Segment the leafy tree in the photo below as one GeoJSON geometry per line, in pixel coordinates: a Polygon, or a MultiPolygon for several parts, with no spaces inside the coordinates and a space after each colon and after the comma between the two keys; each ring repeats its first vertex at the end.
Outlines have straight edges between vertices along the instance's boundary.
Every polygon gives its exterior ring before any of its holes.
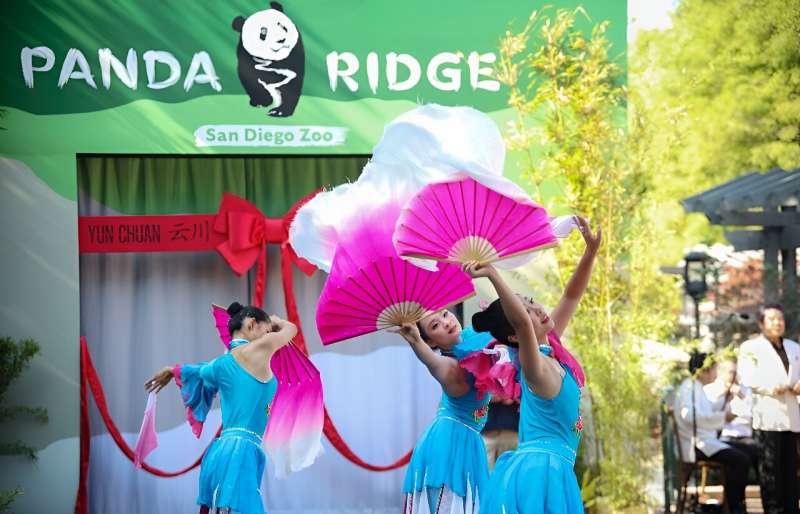
{"type": "Polygon", "coordinates": [[[721,240],[721,229],[711,227],[701,215],[685,216],[676,201],[751,171],[764,171],[777,167],[792,169],[800,166],[800,0],[681,0],[672,18],[672,27],[666,30],[641,33],[630,51],[630,86],[635,95],[632,102],[642,129],[639,133],[642,144],[647,147],[646,160],[658,178],[653,184],[662,214],[659,226],[667,237],[664,256],[667,262],[678,262],[684,248],[699,241],[710,242],[721,240]]]}
{"type": "MultiPolygon", "coordinates": [[[[506,135],[509,149],[524,152],[527,168],[522,175],[540,191],[557,182],[563,193],[558,200],[571,211],[587,216],[594,224],[602,227],[604,241],[597,259],[594,275],[567,338],[587,369],[593,417],[600,456],[595,469],[589,470],[597,479],[590,492],[615,508],[641,504],[647,478],[646,459],[650,452],[648,422],[659,400],[640,364],[639,347],[642,338],[660,339],[670,333],[677,317],[679,296],[673,279],[660,273],[657,266],[662,254],[661,234],[652,228],[659,213],[653,206],[652,193],[657,176],[643,162],[644,147],[637,139],[641,126],[633,120],[625,131],[626,95],[621,67],[609,53],[610,44],[605,35],[607,23],[597,24],[588,35],[575,24],[583,9],[534,12],[521,32],[509,30],[502,39],[496,77],[510,89],[508,102],[517,114],[506,135]]],[[[583,243],[572,237],[556,252],[559,265],[556,280],[563,286],[579,257],[583,243]]]]}

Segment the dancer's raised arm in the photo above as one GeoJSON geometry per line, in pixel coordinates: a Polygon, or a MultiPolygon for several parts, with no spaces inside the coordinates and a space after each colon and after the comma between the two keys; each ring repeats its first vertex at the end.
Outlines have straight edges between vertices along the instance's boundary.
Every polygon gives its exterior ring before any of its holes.
{"type": "Polygon", "coordinates": [[[290,342],[296,335],[298,331],[296,325],[275,315],[271,315],[269,319],[271,326],[270,330],[256,338],[252,342],[255,347],[265,349],[271,353],[284,346],[290,342]]]}
{"type": "Polygon", "coordinates": [[[539,313],[531,302],[524,302],[505,282],[494,267],[473,262],[464,264],[464,270],[474,278],[485,277],[489,279],[497,292],[501,310],[489,309],[473,317],[473,326],[480,331],[489,331],[498,341],[518,344],[520,362],[526,382],[536,394],[544,398],[551,398],[558,394],[561,387],[561,376],[555,366],[551,365],[540,352],[538,346],[539,340],[544,338],[546,332],[542,328],[542,321],[539,313]]]}
{"type": "Polygon", "coordinates": [[[405,339],[417,357],[428,369],[431,374],[440,384],[448,395],[454,397],[461,397],[469,391],[469,385],[466,380],[466,373],[458,364],[457,360],[440,354],[435,351],[424,341],[416,324],[406,324],[401,327],[392,331],[405,339]]]}
{"type": "Polygon", "coordinates": [[[600,227],[593,233],[586,218],[576,217],[579,229],[586,244],[584,252],[577,266],[569,280],[558,304],[552,312],[552,317],[554,324],[554,330],[559,337],[563,334],[571,319],[587,287],[592,274],[593,266],[602,238],[602,233],[600,227]]]}

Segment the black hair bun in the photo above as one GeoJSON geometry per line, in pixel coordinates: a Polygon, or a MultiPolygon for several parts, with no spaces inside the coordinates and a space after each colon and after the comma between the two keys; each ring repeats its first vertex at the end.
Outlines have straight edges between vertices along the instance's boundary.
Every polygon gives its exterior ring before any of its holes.
{"type": "Polygon", "coordinates": [[[689,367],[690,373],[694,373],[699,370],[703,369],[706,363],[706,358],[707,360],[709,354],[695,350],[690,354],[689,367]]]}
{"type": "Polygon", "coordinates": [[[234,302],[230,304],[226,311],[232,317],[236,315],[238,313],[245,307],[238,302],[234,302]]]}
{"type": "Polygon", "coordinates": [[[478,311],[471,317],[473,329],[478,332],[486,332],[490,330],[489,323],[489,317],[486,311],[478,311]]]}

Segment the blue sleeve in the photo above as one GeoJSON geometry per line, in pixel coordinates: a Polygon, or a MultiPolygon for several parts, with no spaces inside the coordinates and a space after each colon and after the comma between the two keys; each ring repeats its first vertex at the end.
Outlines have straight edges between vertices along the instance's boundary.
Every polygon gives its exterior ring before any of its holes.
{"type": "Polygon", "coordinates": [[[200,437],[204,423],[218,389],[218,384],[214,364],[215,360],[208,363],[176,365],[173,369],[173,374],[181,393],[181,397],[186,408],[187,419],[195,436],[200,437]]]}

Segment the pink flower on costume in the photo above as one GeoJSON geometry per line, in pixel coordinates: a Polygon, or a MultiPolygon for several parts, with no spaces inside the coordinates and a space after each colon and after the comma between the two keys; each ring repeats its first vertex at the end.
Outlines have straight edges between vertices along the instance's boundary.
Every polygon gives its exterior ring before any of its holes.
{"type": "Polygon", "coordinates": [[[486,393],[491,393],[494,397],[506,400],[519,400],[521,392],[520,386],[516,379],[518,370],[506,346],[501,345],[496,347],[489,347],[469,354],[459,362],[460,367],[471,373],[475,378],[475,386],[478,391],[477,399],[481,400],[486,393]]]}
{"type": "Polygon", "coordinates": [[[485,404],[485,406],[475,410],[473,413],[474,419],[476,423],[480,422],[481,420],[482,419],[488,415],[489,406],[485,404]]]}
{"type": "Polygon", "coordinates": [[[582,433],[583,429],[582,416],[579,415],[574,426],[574,430],[576,434],[576,435],[580,436],[582,433]]]}

